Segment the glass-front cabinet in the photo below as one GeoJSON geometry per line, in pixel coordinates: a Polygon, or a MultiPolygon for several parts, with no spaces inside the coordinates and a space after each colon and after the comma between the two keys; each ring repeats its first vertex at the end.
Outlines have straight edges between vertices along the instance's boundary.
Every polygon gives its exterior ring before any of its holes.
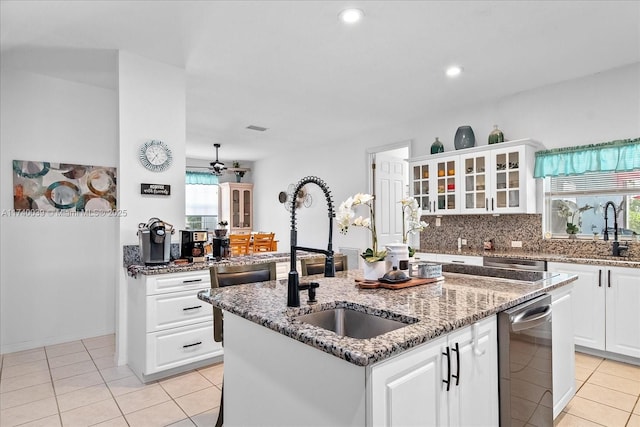
{"type": "Polygon", "coordinates": [[[240,234],[251,233],[252,229],[252,198],[253,184],[249,183],[220,183],[219,200],[219,216],[220,220],[227,220],[229,223],[229,234],[240,234]]]}
{"type": "Polygon", "coordinates": [[[412,189],[413,195],[420,205],[424,213],[456,213],[460,210],[457,191],[459,183],[458,156],[440,156],[431,160],[411,163],[412,177],[412,189]]]}
{"type": "Polygon", "coordinates": [[[412,192],[420,204],[425,214],[438,214],[459,213],[463,214],[502,213],[536,213],[536,184],[533,173],[535,151],[544,148],[541,144],[531,140],[519,140],[502,143],[498,145],[476,147],[459,151],[457,155],[436,154],[412,161],[412,192]]]}

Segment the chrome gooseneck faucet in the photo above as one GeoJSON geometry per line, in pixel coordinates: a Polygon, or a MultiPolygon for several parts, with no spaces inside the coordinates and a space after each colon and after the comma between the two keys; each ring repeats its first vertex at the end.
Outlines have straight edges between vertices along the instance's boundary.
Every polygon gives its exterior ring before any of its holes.
{"type": "Polygon", "coordinates": [[[331,197],[331,193],[325,182],[319,178],[314,176],[309,176],[300,180],[296,186],[293,195],[291,203],[291,225],[290,238],[291,248],[290,260],[291,264],[290,271],[288,275],[288,286],[287,305],[290,307],[299,307],[300,303],[299,290],[300,292],[299,276],[296,267],[296,250],[302,250],[315,253],[321,253],[326,255],[324,277],[335,277],[335,268],[332,244],[333,219],[335,215],[333,202],[331,197]],[[327,202],[329,222],[329,233],[327,250],[297,246],[297,240],[296,217],[296,196],[298,192],[304,185],[310,183],[318,185],[324,193],[327,202]]]}
{"type": "Polygon", "coordinates": [[[605,226],[603,236],[604,241],[609,241],[608,226],[608,219],[607,215],[609,206],[613,209],[614,227],[614,240],[612,243],[612,256],[622,256],[620,251],[628,250],[628,246],[621,246],[618,241],[618,226],[617,219],[618,213],[616,210],[615,205],[612,201],[608,201],[605,205],[604,210],[604,214],[605,226]]]}

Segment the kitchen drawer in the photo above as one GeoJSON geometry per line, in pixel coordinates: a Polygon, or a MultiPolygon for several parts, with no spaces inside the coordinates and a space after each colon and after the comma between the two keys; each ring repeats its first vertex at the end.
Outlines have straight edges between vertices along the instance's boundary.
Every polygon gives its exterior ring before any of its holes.
{"type": "Polygon", "coordinates": [[[444,254],[437,254],[437,261],[443,263],[451,263],[472,265],[481,266],[483,265],[483,257],[477,256],[454,255],[444,254]]]}
{"type": "Polygon", "coordinates": [[[222,354],[222,345],[213,340],[213,322],[209,321],[194,325],[162,331],[147,334],[147,346],[146,375],[214,357],[222,354]]]}
{"type": "Polygon", "coordinates": [[[197,293],[208,288],[202,289],[192,290],[147,296],[147,300],[146,305],[147,309],[146,332],[153,332],[187,325],[212,320],[212,306],[197,298],[197,293]]]}
{"type": "Polygon", "coordinates": [[[147,295],[188,290],[193,289],[200,289],[210,287],[210,276],[209,269],[205,270],[149,276],[146,278],[147,295]]]}

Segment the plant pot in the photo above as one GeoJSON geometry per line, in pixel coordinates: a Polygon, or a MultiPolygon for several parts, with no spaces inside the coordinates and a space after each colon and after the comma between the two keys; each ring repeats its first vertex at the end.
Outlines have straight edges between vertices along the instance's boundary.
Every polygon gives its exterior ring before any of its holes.
{"type": "Polygon", "coordinates": [[[384,261],[369,262],[363,261],[363,265],[364,279],[367,280],[376,281],[380,278],[384,276],[388,269],[387,266],[388,262],[384,261]]]}
{"type": "Polygon", "coordinates": [[[576,239],[577,237],[577,235],[573,233],[570,233],[568,236],[569,239],[576,239]]]}
{"type": "Polygon", "coordinates": [[[215,229],[214,232],[216,236],[217,237],[222,238],[220,237],[225,237],[227,233],[227,229],[215,229]]]}

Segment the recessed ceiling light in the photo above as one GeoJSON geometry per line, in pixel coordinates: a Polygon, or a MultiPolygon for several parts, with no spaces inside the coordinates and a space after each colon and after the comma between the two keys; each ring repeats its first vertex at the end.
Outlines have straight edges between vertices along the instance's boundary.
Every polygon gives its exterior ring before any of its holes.
{"type": "Polygon", "coordinates": [[[364,12],[359,9],[352,8],[350,9],[346,9],[340,12],[338,16],[341,21],[348,24],[352,24],[357,22],[361,20],[364,16],[364,12]]]}
{"type": "Polygon", "coordinates": [[[455,77],[461,74],[462,71],[462,67],[458,66],[452,66],[448,68],[447,67],[446,74],[449,77],[455,77]]]}

